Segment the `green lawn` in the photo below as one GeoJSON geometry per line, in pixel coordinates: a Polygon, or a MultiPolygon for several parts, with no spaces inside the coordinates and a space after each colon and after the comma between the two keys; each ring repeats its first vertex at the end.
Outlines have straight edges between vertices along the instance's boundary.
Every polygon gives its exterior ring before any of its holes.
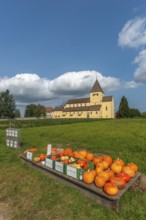
{"type": "Polygon", "coordinates": [[[97,204],[93,201],[85,196],[81,195],[77,190],[66,186],[46,176],[23,163],[19,158],[19,156],[26,148],[41,146],[45,146],[49,143],[66,145],[69,144],[75,150],[81,148],[85,148],[95,153],[101,152],[99,153],[109,154],[114,158],[118,157],[122,158],[125,162],[134,162],[138,164],[140,172],[146,174],[146,119],[126,119],[122,120],[102,120],[86,122],[82,122],[73,124],[53,125],[34,127],[21,127],[21,142],[22,146],[18,151],[5,146],[5,127],[0,129],[0,203],[5,203],[9,205],[8,214],[9,212],[10,219],[28,219],[65,220],[83,219],[85,220],[104,219],[119,220],[126,219],[130,220],[139,219],[141,220],[146,219],[146,194],[138,189],[136,191],[130,190],[123,195],[120,201],[120,205],[121,209],[119,213],[107,209],[97,204]]]}

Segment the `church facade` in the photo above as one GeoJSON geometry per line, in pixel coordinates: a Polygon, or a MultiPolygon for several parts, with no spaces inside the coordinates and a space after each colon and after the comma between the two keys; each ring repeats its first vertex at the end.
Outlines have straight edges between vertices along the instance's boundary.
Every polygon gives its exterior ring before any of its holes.
{"type": "Polygon", "coordinates": [[[52,118],[114,118],[114,100],[113,96],[104,96],[104,93],[97,79],[90,91],[89,97],[87,98],[72,99],[68,100],[66,104],[62,107],[58,107],[54,108],[52,114],[52,118]]]}

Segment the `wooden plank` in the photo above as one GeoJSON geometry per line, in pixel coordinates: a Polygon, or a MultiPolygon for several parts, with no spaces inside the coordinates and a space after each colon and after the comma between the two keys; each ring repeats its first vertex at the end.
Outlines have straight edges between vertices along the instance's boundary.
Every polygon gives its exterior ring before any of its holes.
{"type": "Polygon", "coordinates": [[[120,190],[118,194],[114,196],[110,196],[105,193],[104,192],[102,188],[100,188],[96,187],[94,183],[89,185],[84,183],[84,182],[73,178],[69,176],[63,174],[55,170],[53,170],[43,165],[42,164],[41,162],[37,163],[27,159],[24,155],[20,155],[20,158],[27,162],[28,164],[44,173],[46,175],[62,183],[75,188],[77,189],[83,194],[89,197],[95,201],[96,201],[96,203],[104,206],[108,208],[110,208],[114,210],[119,211],[119,203],[120,199],[125,192],[133,185],[133,183],[140,179],[141,173],[137,172],[135,176],[132,178],[131,179],[129,183],[127,183],[125,188],[120,190]]]}

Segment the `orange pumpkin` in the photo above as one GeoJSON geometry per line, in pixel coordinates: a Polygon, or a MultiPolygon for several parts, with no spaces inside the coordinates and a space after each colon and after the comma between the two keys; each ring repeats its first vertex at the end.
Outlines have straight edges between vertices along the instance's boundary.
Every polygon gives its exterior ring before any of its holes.
{"type": "Polygon", "coordinates": [[[125,164],[123,160],[119,158],[117,158],[112,162],[120,165],[123,167],[125,164]]]}
{"type": "Polygon", "coordinates": [[[108,181],[110,177],[108,173],[105,171],[103,171],[97,174],[98,177],[103,176],[104,177],[106,181],[108,181]]]}
{"type": "Polygon", "coordinates": [[[64,150],[64,155],[68,155],[68,157],[70,153],[71,155],[72,151],[73,153],[72,148],[69,148],[69,147],[64,150]]]}
{"type": "Polygon", "coordinates": [[[79,153],[83,155],[85,159],[87,152],[86,150],[79,150],[79,153]]]}
{"type": "Polygon", "coordinates": [[[74,155],[76,158],[85,159],[84,155],[80,153],[77,151],[76,152],[75,150],[74,155]]]}
{"type": "Polygon", "coordinates": [[[113,170],[109,169],[105,171],[109,174],[109,178],[110,177],[115,175],[113,170]]]}
{"type": "Polygon", "coordinates": [[[96,163],[96,167],[101,167],[104,171],[105,167],[102,161],[96,163]]]}
{"type": "Polygon", "coordinates": [[[111,166],[111,170],[115,171],[113,172],[117,174],[121,172],[122,170],[122,165],[121,165],[117,163],[113,163],[111,166]]]}
{"type": "Polygon", "coordinates": [[[104,162],[105,160],[109,165],[110,167],[112,163],[112,161],[113,161],[111,156],[108,155],[104,155],[103,158],[104,162]]]}
{"type": "Polygon", "coordinates": [[[95,178],[97,174],[96,171],[97,170],[90,170],[90,173],[91,171],[94,175],[94,179],[95,178]]]}
{"type": "Polygon", "coordinates": [[[131,167],[126,165],[126,167],[125,165],[122,169],[122,172],[127,173],[131,178],[135,176],[135,172],[131,167]]]}
{"type": "Polygon", "coordinates": [[[101,188],[105,185],[106,181],[106,179],[102,176],[96,176],[95,181],[95,185],[100,188],[101,188]]]}
{"type": "Polygon", "coordinates": [[[96,173],[97,174],[103,171],[103,168],[99,166],[98,165],[95,169],[96,173]]]}
{"type": "Polygon", "coordinates": [[[104,159],[101,157],[94,157],[93,162],[96,167],[96,165],[97,163],[102,161],[104,159]]]}
{"type": "Polygon", "coordinates": [[[118,187],[120,189],[124,188],[126,185],[126,181],[125,183],[124,179],[121,178],[116,176],[112,176],[114,177],[110,177],[110,182],[115,183],[118,187]]]}
{"type": "Polygon", "coordinates": [[[105,182],[104,188],[104,192],[109,195],[112,196],[116,195],[117,193],[118,195],[119,190],[117,185],[115,183],[107,182],[106,184],[105,182]]]}
{"type": "Polygon", "coordinates": [[[83,181],[87,184],[90,184],[94,182],[95,177],[93,173],[93,171],[92,173],[89,169],[88,171],[85,171],[82,176],[83,181]]]}
{"type": "Polygon", "coordinates": [[[138,166],[134,163],[128,163],[127,165],[130,167],[136,172],[138,171],[138,166]]]}
{"type": "Polygon", "coordinates": [[[40,160],[43,161],[45,160],[46,156],[45,154],[40,154],[40,160]]]}
{"type": "Polygon", "coordinates": [[[85,158],[90,161],[93,161],[94,157],[94,154],[90,152],[87,152],[86,157],[85,158]]]}

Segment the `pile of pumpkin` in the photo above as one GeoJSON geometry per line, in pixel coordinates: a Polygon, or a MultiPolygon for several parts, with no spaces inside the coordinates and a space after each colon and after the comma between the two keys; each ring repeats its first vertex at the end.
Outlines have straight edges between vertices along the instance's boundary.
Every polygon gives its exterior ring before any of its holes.
{"type": "MultiPolygon", "coordinates": [[[[122,159],[118,158],[117,158],[113,160],[111,156],[110,155],[94,156],[94,154],[85,150],[73,151],[72,148],[68,147],[62,150],[53,147],[52,150],[52,159],[57,156],[61,157],[61,156],[65,155],[74,157],[87,161],[92,161],[94,164],[94,170],[89,170],[84,172],[82,178],[84,183],[89,184],[93,184],[94,182],[96,186],[103,189],[105,193],[111,196],[118,194],[119,190],[124,188],[131,178],[133,178],[138,170],[138,166],[134,163],[130,163],[126,164],[125,163],[122,159]]],[[[45,159],[47,155],[44,153],[39,156],[37,161],[41,161],[45,159]]],[[[35,148],[32,148],[27,150],[28,151],[35,152],[39,149],[35,148]]],[[[46,151],[47,149],[48,148],[43,149],[46,151]]]]}
{"type": "Polygon", "coordinates": [[[111,196],[118,194],[119,190],[124,188],[131,178],[133,178],[138,170],[138,166],[134,163],[130,163],[126,164],[125,163],[122,159],[118,158],[117,158],[113,160],[111,156],[110,155],[94,156],[94,154],[85,150],[74,151],[70,148],[66,148],[63,153],[64,155],[73,156],[77,158],[84,160],[92,161],[94,164],[95,169],[93,170],[89,170],[84,172],[82,177],[83,181],[87,184],[90,184],[95,183],[96,186],[103,189],[105,193],[111,196]]]}
{"type": "Polygon", "coordinates": [[[111,156],[107,155],[100,156],[96,157],[95,158],[93,154],[92,160],[94,163],[95,169],[93,170],[89,170],[83,173],[83,180],[86,184],[90,184],[95,183],[96,186],[103,189],[105,193],[111,196],[118,194],[119,190],[124,188],[131,178],[135,176],[136,172],[138,171],[138,167],[135,163],[131,163],[125,164],[123,160],[119,158],[117,158],[113,160],[111,156]]]}

